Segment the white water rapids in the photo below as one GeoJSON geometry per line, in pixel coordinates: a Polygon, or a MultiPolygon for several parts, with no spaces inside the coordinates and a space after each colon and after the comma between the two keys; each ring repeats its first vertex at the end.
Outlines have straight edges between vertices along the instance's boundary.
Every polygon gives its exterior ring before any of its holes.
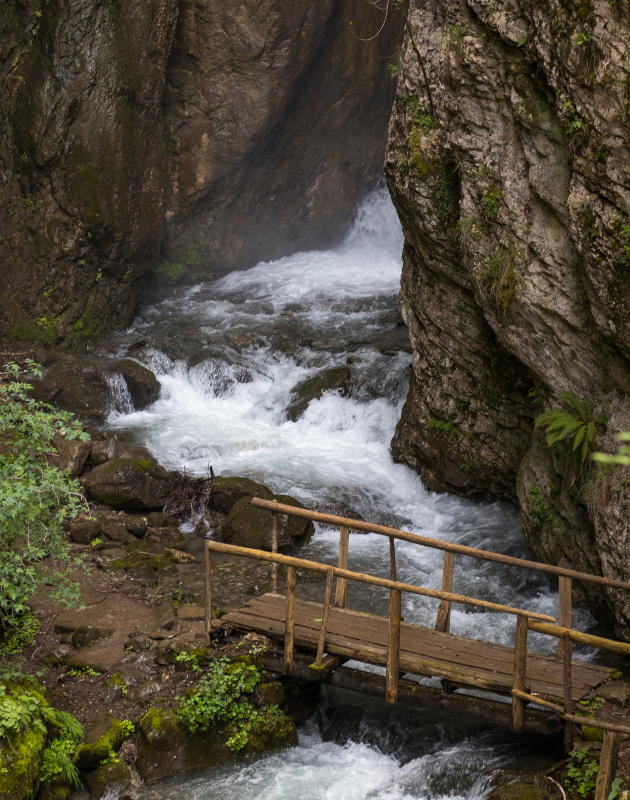
{"type": "MultiPolygon", "coordinates": [[[[309,505],[339,503],[358,511],[363,518],[490,550],[527,557],[516,509],[502,502],[480,504],[428,492],[412,469],[392,463],[389,446],[406,392],[411,355],[391,348],[386,337],[396,332],[395,319],[401,267],[402,232],[389,198],[383,189],[366,199],[344,244],[335,250],[300,253],[195,287],[173,290],[167,299],[155,299],[144,306],[132,327],[114,341],[120,345],[145,337],[157,345],[140,351],[138,358],[155,372],[163,386],[158,401],[141,412],[112,413],[108,425],[131,433],[166,466],[205,476],[209,463],[217,474],[250,476],[309,505]],[[330,366],[348,366],[352,374],[352,390],[347,398],[333,392],[313,401],[297,422],[287,421],[285,410],[294,384],[330,366]]],[[[492,770],[544,758],[546,744],[516,740],[488,725],[383,704],[328,689],[318,715],[300,730],[300,747],[277,754],[225,765],[206,774],[177,778],[146,791],[146,797],[176,800],[323,799],[481,798],[488,792],[492,770]]],[[[453,591],[557,616],[557,593],[546,577],[458,556],[453,591]]],[[[515,618],[455,605],[450,626],[454,633],[512,644],[515,618]]],[[[440,589],[442,553],[398,542],[398,579],[440,589]]],[[[349,569],[389,576],[389,543],[377,535],[351,535],[349,569]]],[[[348,605],[387,614],[387,593],[364,586],[350,585],[348,605]]],[[[337,554],[338,532],[320,529],[300,556],[334,562],[337,554]]],[[[438,601],[408,595],[402,599],[405,620],[433,625],[438,601]]],[[[531,636],[529,648],[550,652],[556,644],[531,636]]],[[[312,598],[322,599],[321,583],[303,589],[312,598]]],[[[575,627],[588,626],[587,614],[579,613],[575,627]]]]}

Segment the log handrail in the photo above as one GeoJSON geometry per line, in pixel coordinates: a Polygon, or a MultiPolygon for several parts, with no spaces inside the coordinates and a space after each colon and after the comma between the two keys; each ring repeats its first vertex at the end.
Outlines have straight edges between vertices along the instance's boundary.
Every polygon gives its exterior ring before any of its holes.
{"type": "Polygon", "coordinates": [[[281,564],[298,569],[304,569],[326,573],[331,570],[336,577],[382,587],[388,589],[431,597],[452,602],[480,607],[488,610],[511,614],[533,620],[541,620],[551,622],[556,622],[553,617],[535,612],[516,608],[457,594],[435,590],[338,568],[316,562],[275,553],[218,542],[206,540],[205,545],[207,550],[242,556],[268,562],[281,564]]]}
{"type": "Polygon", "coordinates": [[[345,518],[282,504],[275,501],[268,501],[253,496],[250,503],[257,507],[332,525],[343,526],[357,530],[375,533],[441,550],[531,570],[630,591],[630,584],[625,582],[555,566],[518,558],[422,536],[390,527],[353,519],[345,518]]]}

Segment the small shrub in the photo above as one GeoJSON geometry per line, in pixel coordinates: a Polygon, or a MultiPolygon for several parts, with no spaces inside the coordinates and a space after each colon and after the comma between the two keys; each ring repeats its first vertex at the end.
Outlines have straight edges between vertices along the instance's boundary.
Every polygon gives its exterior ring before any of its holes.
{"type": "Polygon", "coordinates": [[[571,460],[576,471],[581,472],[588,456],[594,448],[598,432],[598,427],[606,428],[607,420],[604,414],[593,418],[592,400],[585,398],[581,400],[568,392],[560,392],[557,399],[568,409],[549,409],[535,419],[535,428],[545,428],[546,438],[548,446],[566,445],[563,454],[567,459],[571,460]]]}
{"type": "Polygon", "coordinates": [[[544,522],[550,518],[550,508],[542,491],[539,487],[534,486],[530,486],[529,492],[530,500],[529,515],[535,527],[540,528],[544,522]]]}
{"type": "Polygon", "coordinates": [[[489,185],[484,195],[481,199],[481,202],[484,208],[486,219],[490,221],[495,218],[498,214],[502,197],[500,189],[496,189],[491,185],[489,185]]]}
{"type": "Polygon", "coordinates": [[[594,793],[598,769],[598,765],[596,761],[590,758],[587,750],[583,749],[570,751],[569,756],[571,761],[567,771],[567,777],[565,781],[565,787],[568,791],[570,796],[578,798],[590,798],[594,793]]]}

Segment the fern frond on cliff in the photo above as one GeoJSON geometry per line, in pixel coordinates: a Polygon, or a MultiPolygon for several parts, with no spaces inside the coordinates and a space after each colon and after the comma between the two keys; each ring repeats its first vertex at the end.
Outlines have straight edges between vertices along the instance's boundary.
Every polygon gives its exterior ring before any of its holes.
{"type": "Polygon", "coordinates": [[[598,432],[598,426],[605,428],[607,421],[605,415],[600,415],[594,419],[592,401],[587,398],[581,400],[572,394],[565,392],[560,392],[557,400],[570,409],[551,409],[544,412],[535,419],[535,428],[545,428],[546,440],[549,447],[565,441],[573,455],[573,459],[577,468],[581,470],[589,454],[593,450],[598,432]]]}

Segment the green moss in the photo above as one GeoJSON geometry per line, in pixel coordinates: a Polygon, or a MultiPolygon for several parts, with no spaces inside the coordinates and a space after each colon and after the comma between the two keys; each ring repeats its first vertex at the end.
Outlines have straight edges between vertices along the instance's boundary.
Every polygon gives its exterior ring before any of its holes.
{"type": "Polygon", "coordinates": [[[72,325],[72,329],[66,338],[67,343],[74,344],[90,341],[96,338],[102,332],[102,325],[92,308],[91,304],[88,304],[78,320],[72,325]]]}
{"type": "Polygon", "coordinates": [[[39,777],[43,750],[45,745],[45,734],[38,730],[31,728],[20,735],[12,746],[5,740],[0,741],[0,797],[12,800],[30,800],[35,796],[39,783],[39,777]]]}
{"type": "Polygon", "coordinates": [[[194,240],[187,245],[176,249],[168,259],[160,259],[153,270],[156,276],[165,282],[173,284],[182,279],[196,279],[204,277],[206,273],[205,266],[206,266],[205,249],[202,243],[198,240],[194,240]]]}
{"type": "Polygon", "coordinates": [[[288,744],[297,744],[297,733],[294,723],[284,714],[274,707],[267,709],[261,710],[249,726],[247,744],[253,750],[261,751],[288,744]]]}
{"type": "Polygon", "coordinates": [[[61,317],[49,317],[42,315],[36,318],[28,318],[8,324],[8,334],[9,338],[17,341],[34,342],[42,342],[47,345],[52,346],[59,339],[58,326],[62,319],[61,317]]]}
{"type": "Polygon", "coordinates": [[[76,766],[81,769],[96,769],[100,764],[100,762],[108,758],[110,751],[116,752],[120,747],[125,737],[124,730],[121,722],[113,717],[108,732],[93,743],[86,743],[79,746],[76,751],[73,760],[76,766]]]}
{"type": "Polygon", "coordinates": [[[133,465],[134,470],[143,472],[148,473],[152,471],[155,465],[151,460],[134,460],[133,465]]]}
{"type": "Polygon", "coordinates": [[[101,766],[93,772],[89,774],[87,781],[90,791],[90,796],[91,800],[99,800],[106,792],[108,787],[118,786],[119,787],[129,783],[131,779],[129,767],[121,761],[116,761],[101,766]]]}

